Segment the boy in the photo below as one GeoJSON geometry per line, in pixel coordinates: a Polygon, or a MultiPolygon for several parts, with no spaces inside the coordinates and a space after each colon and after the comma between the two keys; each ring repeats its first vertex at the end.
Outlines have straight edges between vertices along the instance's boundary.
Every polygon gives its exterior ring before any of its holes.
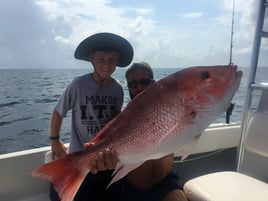
{"type": "MultiPolygon", "coordinates": [[[[66,115],[67,111],[72,110],[72,124],[70,145],[69,149],[69,153],[79,151],[84,149],[84,144],[94,137],[100,129],[121,111],[123,100],[123,90],[121,85],[114,79],[111,76],[115,70],[116,66],[121,67],[125,67],[132,61],[133,55],[133,49],[130,43],[125,39],[120,36],[110,33],[99,33],[91,36],[82,41],[77,48],[74,54],[75,58],[91,62],[94,68],[93,72],[75,78],[67,87],[65,91],[59,100],[52,114],[50,136],[53,160],[54,159],[67,155],[67,150],[60,138],[60,130],[63,119],[66,115]]],[[[82,184],[76,195],[75,200],[92,200],[104,199],[105,195],[105,189],[111,178],[111,172],[107,170],[94,175],[90,172],[82,184]]],[[[59,200],[57,193],[51,187],[50,200],[59,200]]],[[[109,169],[109,167],[104,168],[109,169]]]]}

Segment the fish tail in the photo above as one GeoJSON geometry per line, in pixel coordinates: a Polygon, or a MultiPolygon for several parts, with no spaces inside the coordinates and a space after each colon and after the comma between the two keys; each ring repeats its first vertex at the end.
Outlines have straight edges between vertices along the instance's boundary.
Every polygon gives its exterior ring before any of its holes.
{"type": "Polygon", "coordinates": [[[58,193],[62,201],[72,201],[82,182],[89,171],[89,169],[84,168],[80,166],[79,160],[76,156],[71,154],[64,157],[43,165],[35,169],[31,172],[32,176],[36,177],[40,177],[49,180],[54,186],[54,187],[58,193]]]}

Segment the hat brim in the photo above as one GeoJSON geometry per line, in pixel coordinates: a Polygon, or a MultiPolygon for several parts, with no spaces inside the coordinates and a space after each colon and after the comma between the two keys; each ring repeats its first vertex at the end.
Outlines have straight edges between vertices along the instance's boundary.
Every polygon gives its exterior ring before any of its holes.
{"type": "Polygon", "coordinates": [[[90,54],[95,51],[99,50],[103,50],[105,51],[109,50],[113,50],[117,51],[120,55],[117,64],[118,67],[123,67],[127,66],[131,63],[133,56],[133,49],[131,45],[127,40],[120,36],[115,34],[109,33],[103,32],[105,33],[98,33],[88,37],[81,42],[76,49],[74,55],[76,59],[84,60],[87,61],[91,62],[90,58],[90,54]]]}

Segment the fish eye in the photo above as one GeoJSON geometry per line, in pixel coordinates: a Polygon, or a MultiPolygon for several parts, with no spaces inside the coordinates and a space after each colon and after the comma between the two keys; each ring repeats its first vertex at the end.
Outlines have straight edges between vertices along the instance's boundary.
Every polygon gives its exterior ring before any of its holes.
{"type": "Polygon", "coordinates": [[[205,79],[209,79],[210,77],[210,73],[208,71],[204,71],[203,73],[202,71],[201,78],[205,80],[205,79]]]}

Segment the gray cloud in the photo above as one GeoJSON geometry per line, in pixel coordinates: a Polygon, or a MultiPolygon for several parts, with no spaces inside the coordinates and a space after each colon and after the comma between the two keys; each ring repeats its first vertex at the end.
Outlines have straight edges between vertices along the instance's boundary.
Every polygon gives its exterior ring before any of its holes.
{"type": "Polygon", "coordinates": [[[22,67],[27,68],[37,68],[58,67],[64,63],[64,58],[72,56],[72,52],[65,51],[70,48],[68,44],[65,45],[56,41],[55,38],[58,35],[68,36],[71,31],[69,26],[62,20],[54,20],[52,21],[47,18],[47,14],[32,0],[19,0],[15,1],[3,0],[0,3],[0,25],[1,29],[0,36],[0,45],[1,55],[0,60],[1,68],[18,68],[22,67]]]}
{"type": "MultiPolygon", "coordinates": [[[[226,63],[229,57],[232,0],[214,1],[216,5],[221,5],[220,14],[204,10],[200,11],[187,10],[188,13],[196,12],[195,17],[203,14],[201,18],[178,19],[175,12],[172,20],[171,16],[167,19],[165,14],[169,14],[170,7],[166,7],[160,11],[156,2],[152,3],[150,7],[133,7],[127,3],[119,5],[112,1],[102,0],[91,0],[90,2],[82,0],[70,1],[24,0],[0,0],[0,49],[1,53],[0,62],[0,68],[59,68],[88,67],[88,63],[76,61],[73,57],[74,50],[78,43],[87,36],[100,31],[110,31],[121,35],[129,39],[135,50],[134,62],[141,60],[150,62],[152,66],[161,67],[170,67],[196,65],[206,65],[218,63],[226,63]],[[211,17],[207,18],[210,13],[211,17]]],[[[247,2],[243,0],[236,0],[236,6],[234,44],[234,62],[244,66],[249,64],[256,14],[256,0],[251,0],[247,2]]],[[[262,54],[267,56],[267,42],[263,44],[266,49],[262,54]]],[[[171,6],[184,4],[173,1],[171,6]]],[[[268,57],[263,57],[261,64],[266,62],[268,57]]]]}

